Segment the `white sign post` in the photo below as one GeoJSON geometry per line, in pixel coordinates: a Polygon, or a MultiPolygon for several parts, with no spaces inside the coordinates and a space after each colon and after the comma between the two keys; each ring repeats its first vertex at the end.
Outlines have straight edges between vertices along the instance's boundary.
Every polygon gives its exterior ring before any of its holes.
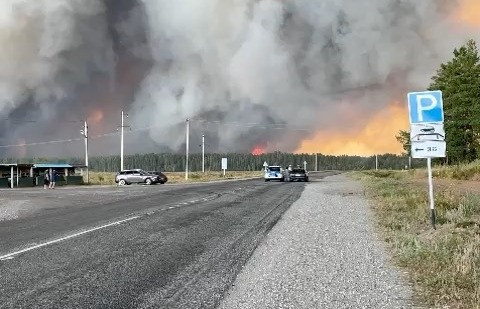
{"type": "Polygon", "coordinates": [[[265,161],[263,165],[265,173],[267,170],[268,166],[269,166],[267,162],[265,161]]]}
{"type": "Polygon", "coordinates": [[[443,99],[441,91],[428,91],[426,92],[414,92],[408,94],[408,101],[409,115],[411,127],[410,133],[411,149],[411,158],[426,158],[428,171],[429,197],[429,203],[431,222],[435,230],[436,218],[435,207],[434,202],[433,185],[432,166],[431,162],[432,158],[446,157],[446,148],[444,124],[443,99]]]}
{"type": "Polygon", "coordinates": [[[307,169],[307,161],[304,161],[303,164],[305,172],[307,169]]]}
{"type": "Polygon", "coordinates": [[[227,166],[228,163],[228,159],[226,158],[222,158],[222,162],[221,165],[222,163],[223,176],[227,175],[226,174],[227,166]]]}

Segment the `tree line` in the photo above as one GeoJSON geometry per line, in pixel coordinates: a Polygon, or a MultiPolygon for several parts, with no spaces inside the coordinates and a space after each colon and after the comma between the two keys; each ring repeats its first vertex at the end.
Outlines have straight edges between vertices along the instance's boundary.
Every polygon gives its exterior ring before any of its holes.
{"type": "MultiPolygon", "coordinates": [[[[319,170],[365,170],[376,169],[376,160],[375,156],[366,157],[345,155],[341,156],[305,154],[298,154],[275,152],[259,155],[236,153],[221,154],[215,153],[209,153],[205,155],[205,170],[210,171],[221,171],[221,158],[228,158],[228,170],[235,171],[258,171],[262,169],[265,161],[270,165],[279,165],[285,167],[289,165],[295,166],[299,165],[303,167],[303,162],[307,161],[307,169],[311,171],[315,169],[315,159],[319,170]]],[[[147,154],[125,155],[125,169],[138,168],[149,171],[181,172],[185,170],[185,155],[168,153],[160,154],[151,153],[147,154]]],[[[98,156],[89,158],[89,168],[94,171],[105,172],[117,172],[120,167],[120,155],[98,156]]],[[[409,160],[407,156],[386,154],[378,156],[378,164],[380,169],[404,169],[409,166],[409,160]]],[[[57,159],[49,158],[30,158],[19,161],[15,159],[0,159],[0,163],[65,163],[82,165],[85,161],[81,158],[61,158],[57,159]]],[[[189,171],[202,171],[202,154],[190,154],[189,159],[189,171]]],[[[424,162],[420,160],[411,160],[412,168],[423,166],[424,162]]]]}
{"type": "MultiPolygon", "coordinates": [[[[442,64],[434,76],[428,90],[439,90],[443,91],[444,119],[447,149],[447,158],[445,163],[454,164],[473,161],[479,159],[480,153],[480,59],[477,45],[474,40],[470,40],[464,45],[459,48],[454,50],[452,60],[442,64]]],[[[400,131],[396,139],[402,144],[406,154],[410,155],[410,133],[407,131],[400,131]]]]}

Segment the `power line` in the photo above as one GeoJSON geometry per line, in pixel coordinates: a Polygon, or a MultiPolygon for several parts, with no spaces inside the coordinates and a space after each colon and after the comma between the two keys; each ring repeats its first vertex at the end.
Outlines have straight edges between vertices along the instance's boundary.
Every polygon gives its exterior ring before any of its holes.
{"type": "MultiPolygon", "coordinates": [[[[47,121],[33,120],[23,119],[7,118],[3,118],[2,121],[8,121],[16,123],[44,123],[47,121]]],[[[84,122],[84,120],[55,120],[55,123],[79,123],[84,122]]]]}
{"type": "MultiPolygon", "coordinates": [[[[284,123],[280,124],[273,124],[251,123],[228,122],[216,121],[210,121],[197,119],[193,121],[195,121],[204,123],[213,124],[232,126],[251,128],[258,128],[278,130],[301,131],[312,131],[311,129],[303,128],[296,128],[284,123]]],[[[64,143],[80,141],[84,138],[70,138],[72,139],[55,140],[39,142],[5,145],[0,145],[0,148],[12,148],[19,147],[36,146],[52,144],[64,143]]],[[[163,125],[153,125],[144,127],[132,129],[129,131],[125,132],[125,134],[139,132],[149,130],[149,129],[161,127],[163,125]]],[[[106,137],[116,136],[120,134],[120,132],[111,132],[88,137],[92,139],[96,139],[106,137]]]]}
{"type": "Polygon", "coordinates": [[[213,121],[203,120],[197,119],[192,120],[203,123],[233,126],[252,128],[260,128],[269,129],[280,130],[303,131],[312,131],[311,129],[295,127],[286,123],[275,124],[255,123],[245,123],[233,122],[213,121]]]}
{"type": "Polygon", "coordinates": [[[4,148],[23,147],[30,146],[43,145],[59,143],[70,142],[83,140],[83,138],[73,138],[75,139],[56,140],[42,142],[30,143],[17,144],[7,145],[0,145],[0,148],[4,148]]]}

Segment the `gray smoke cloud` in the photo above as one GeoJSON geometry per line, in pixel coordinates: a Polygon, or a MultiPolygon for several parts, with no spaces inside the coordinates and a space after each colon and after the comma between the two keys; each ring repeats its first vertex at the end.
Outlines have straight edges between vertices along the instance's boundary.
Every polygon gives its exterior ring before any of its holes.
{"type": "MultiPolygon", "coordinates": [[[[148,128],[144,131],[131,133],[126,146],[132,151],[180,151],[184,145],[184,121],[191,118],[193,144],[198,143],[202,134],[207,134],[210,151],[250,151],[256,144],[271,150],[293,151],[302,138],[320,130],[350,130],[362,127],[373,112],[383,109],[394,100],[402,100],[406,91],[423,89],[441,62],[449,58],[454,48],[470,38],[480,38],[477,29],[457,22],[451,15],[463,1],[370,0],[366,1],[332,0],[207,0],[203,1],[139,0],[39,0],[35,1],[2,0],[0,7],[0,118],[38,119],[38,123],[16,125],[3,121],[0,145],[21,139],[36,141],[77,135],[77,127],[57,123],[54,119],[84,118],[97,109],[104,113],[101,121],[92,124],[92,130],[99,133],[115,131],[121,109],[129,110],[132,129],[148,128]],[[358,122],[344,115],[346,107],[357,115],[358,122]]],[[[93,150],[98,153],[114,153],[118,143],[115,137],[93,141],[93,150]]],[[[28,147],[28,153],[49,151],[28,147]]],[[[69,152],[80,146],[61,150],[69,152]]]]}

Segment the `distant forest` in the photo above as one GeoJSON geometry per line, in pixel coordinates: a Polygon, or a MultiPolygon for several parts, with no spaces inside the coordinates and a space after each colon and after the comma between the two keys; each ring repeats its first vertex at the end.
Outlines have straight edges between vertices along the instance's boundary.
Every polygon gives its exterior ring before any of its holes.
{"type": "MultiPolygon", "coordinates": [[[[207,171],[221,171],[221,158],[228,157],[228,170],[237,171],[250,171],[261,170],[265,161],[270,165],[279,165],[285,167],[290,164],[303,166],[303,162],[307,161],[307,169],[311,171],[315,169],[315,154],[298,154],[276,152],[260,155],[232,153],[226,154],[205,154],[205,167],[207,171]]],[[[139,168],[150,171],[157,170],[169,172],[185,171],[185,155],[181,154],[138,154],[125,156],[125,169],[139,168]]],[[[352,156],[335,156],[318,154],[318,170],[364,170],[375,169],[375,156],[368,157],[352,156]]],[[[97,156],[89,158],[90,169],[94,171],[111,172],[117,172],[120,167],[120,156],[97,156]]],[[[378,155],[379,169],[403,169],[409,165],[408,157],[390,154],[378,155]]],[[[0,163],[54,163],[84,164],[84,158],[66,158],[60,159],[31,158],[27,159],[0,159],[0,163]]],[[[202,171],[202,154],[191,154],[189,158],[190,171],[202,171]]],[[[412,160],[412,168],[425,166],[424,160],[412,160]]]]}

